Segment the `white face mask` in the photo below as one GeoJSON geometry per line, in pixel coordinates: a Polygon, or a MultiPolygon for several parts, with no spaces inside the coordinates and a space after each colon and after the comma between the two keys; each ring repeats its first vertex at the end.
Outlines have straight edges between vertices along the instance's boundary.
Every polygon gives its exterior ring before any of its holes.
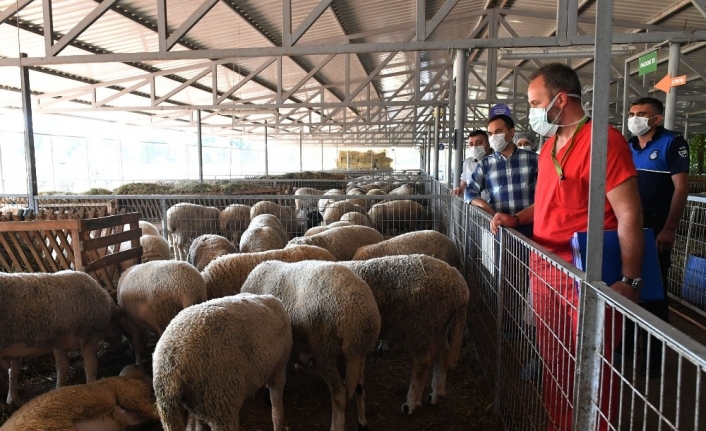
{"type": "Polygon", "coordinates": [[[472,157],[476,160],[480,160],[484,158],[486,154],[486,150],[484,146],[473,146],[472,148],[471,146],[472,152],[472,157]]]}
{"type": "Polygon", "coordinates": [[[532,147],[527,145],[523,146],[519,146],[518,148],[519,148],[526,151],[532,151],[532,147]]]}
{"type": "Polygon", "coordinates": [[[647,124],[651,118],[634,116],[629,118],[628,119],[628,128],[631,133],[637,136],[641,136],[648,132],[652,128],[647,124]]]}
{"type": "Polygon", "coordinates": [[[495,134],[489,137],[490,146],[494,151],[501,152],[507,147],[508,143],[505,139],[505,134],[495,134]]]}
{"type": "MultiPolygon", "coordinates": [[[[559,113],[553,121],[549,123],[547,115],[549,110],[555,102],[558,96],[558,93],[552,100],[546,108],[530,108],[528,118],[531,128],[540,135],[550,137],[554,135],[560,126],[568,126],[578,124],[578,122],[573,124],[567,125],[554,124],[558,119],[563,109],[559,113]]],[[[580,99],[580,96],[573,94],[566,94],[570,97],[575,97],[580,99]]]]}

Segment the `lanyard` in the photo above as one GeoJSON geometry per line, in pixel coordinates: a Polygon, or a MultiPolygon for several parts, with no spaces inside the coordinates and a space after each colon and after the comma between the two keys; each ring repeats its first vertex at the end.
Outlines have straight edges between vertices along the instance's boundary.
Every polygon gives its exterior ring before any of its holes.
{"type": "Polygon", "coordinates": [[[571,138],[569,145],[566,150],[560,161],[557,160],[556,155],[556,139],[552,147],[551,155],[551,159],[554,165],[560,180],[563,180],[564,178],[563,170],[561,165],[566,158],[573,147],[575,142],[574,139],[575,137],[588,120],[588,117],[586,116],[579,122],[571,138]]]}

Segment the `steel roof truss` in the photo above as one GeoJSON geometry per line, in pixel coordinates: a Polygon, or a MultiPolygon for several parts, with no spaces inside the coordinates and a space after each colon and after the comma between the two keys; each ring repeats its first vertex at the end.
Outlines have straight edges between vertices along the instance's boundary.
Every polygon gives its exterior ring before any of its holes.
{"type": "Polygon", "coordinates": [[[165,45],[165,50],[169,50],[189,31],[217,4],[219,0],[204,0],[202,4],[180,25],[178,29],[173,32],[166,40],[165,45]]]}
{"type": "Polygon", "coordinates": [[[99,4],[87,15],[68,32],[57,41],[51,48],[51,55],[56,56],[87,29],[90,26],[108,11],[118,0],[106,0],[99,4]]]}
{"type": "Polygon", "coordinates": [[[251,72],[245,77],[232,87],[220,96],[216,102],[216,105],[220,104],[227,98],[244,85],[250,81],[261,72],[268,67],[277,60],[277,57],[271,57],[266,60],[256,69],[251,72]]]}
{"type": "Polygon", "coordinates": [[[706,18],[706,0],[692,0],[693,5],[699,10],[702,15],[706,18]]]}
{"type": "MultiPolygon", "coordinates": [[[[296,44],[299,40],[306,32],[318,19],[325,11],[329,7],[333,0],[321,0],[317,5],[300,24],[294,31],[291,35],[291,45],[296,44]]],[[[288,2],[292,0],[283,0],[288,2]]],[[[291,27],[291,19],[290,21],[290,29],[291,27]]]]}
{"type": "Polygon", "coordinates": [[[98,107],[104,107],[107,103],[135,90],[151,83],[151,79],[149,77],[148,79],[144,79],[137,83],[129,87],[127,87],[108,97],[99,101],[95,102],[95,106],[91,107],[94,109],[98,107]]]}
{"type": "Polygon", "coordinates": [[[180,85],[163,96],[160,97],[151,104],[154,106],[156,106],[173,96],[179,92],[190,86],[195,82],[212,72],[212,68],[206,68],[201,72],[180,85]]]}
{"type": "Polygon", "coordinates": [[[20,0],[15,3],[13,3],[0,13],[0,24],[4,23],[7,20],[16,14],[23,9],[35,0],[20,0]]]}

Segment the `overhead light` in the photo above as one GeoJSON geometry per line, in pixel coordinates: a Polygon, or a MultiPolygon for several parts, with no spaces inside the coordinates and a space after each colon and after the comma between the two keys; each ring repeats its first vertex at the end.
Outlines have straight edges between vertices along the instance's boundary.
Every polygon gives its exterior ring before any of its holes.
{"type": "MultiPolygon", "coordinates": [[[[533,59],[555,59],[578,58],[589,58],[595,56],[595,46],[569,46],[567,47],[550,47],[528,48],[509,48],[499,49],[499,58],[510,60],[533,59]]],[[[611,48],[612,55],[629,54],[637,48],[633,45],[621,44],[615,44],[611,48]]]]}

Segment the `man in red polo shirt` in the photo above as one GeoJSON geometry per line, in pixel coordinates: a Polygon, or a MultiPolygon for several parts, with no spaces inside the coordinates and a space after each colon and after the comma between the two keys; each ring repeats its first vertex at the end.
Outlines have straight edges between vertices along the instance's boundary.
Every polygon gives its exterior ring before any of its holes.
{"type": "MultiPolygon", "coordinates": [[[[539,157],[539,170],[534,205],[514,214],[496,214],[491,223],[491,230],[496,231],[499,226],[515,227],[534,222],[533,239],[568,262],[572,261],[570,240],[574,232],[587,231],[591,138],[591,124],[582,107],[580,96],[581,86],[577,75],[570,67],[559,63],[543,65],[531,76],[527,94],[530,107],[529,121],[535,132],[550,137],[543,147],[539,157]]],[[[571,430],[575,361],[579,316],[579,298],[575,283],[560,270],[535,253],[530,260],[531,285],[537,330],[537,344],[544,363],[543,382],[543,399],[549,415],[549,430],[571,430]]],[[[637,175],[627,143],[622,135],[611,126],[608,133],[605,215],[604,230],[618,230],[624,280],[615,283],[610,287],[633,301],[639,300],[639,282],[631,283],[635,278],[639,281],[644,242],[641,205],[637,184],[637,175]]],[[[599,429],[608,429],[604,418],[613,419],[617,411],[618,377],[605,365],[602,371],[599,429]]],[[[606,312],[604,356],[608,362],[612,361],[612,353],[620,338],[622,319],[612,322],[612,313],[606,312]]]]}

